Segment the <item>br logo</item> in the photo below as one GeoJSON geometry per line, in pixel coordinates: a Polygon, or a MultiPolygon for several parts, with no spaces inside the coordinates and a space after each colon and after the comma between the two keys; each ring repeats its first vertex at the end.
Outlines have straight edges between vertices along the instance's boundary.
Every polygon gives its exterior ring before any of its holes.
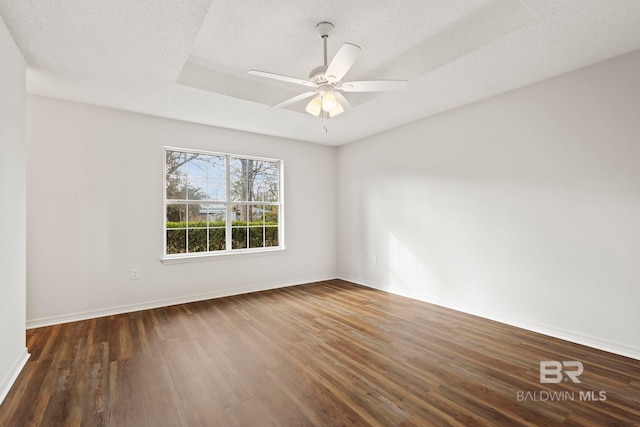
{"type": "Polygon", "coordinates": [[[581,383],[581,381],[577,378],[583,373],[584,369],[582,362],[577,361],[540,361],[540,383],[559,383],[568,379],[569,379],[574,383],[581,383]]]}

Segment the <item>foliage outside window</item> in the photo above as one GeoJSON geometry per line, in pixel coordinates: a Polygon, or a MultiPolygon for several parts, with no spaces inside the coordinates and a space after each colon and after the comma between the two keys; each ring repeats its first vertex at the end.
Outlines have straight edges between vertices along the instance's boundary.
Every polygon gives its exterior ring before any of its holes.
{"type": "Polygon", "coordinates": [[[197,254],[214,254],[261,250],[283,247],[281,224],[282,207],[281,192],[281,161],[277,160],[247,157],[170,148],[165,148],[165,256],[175,256],[197,254]]]}

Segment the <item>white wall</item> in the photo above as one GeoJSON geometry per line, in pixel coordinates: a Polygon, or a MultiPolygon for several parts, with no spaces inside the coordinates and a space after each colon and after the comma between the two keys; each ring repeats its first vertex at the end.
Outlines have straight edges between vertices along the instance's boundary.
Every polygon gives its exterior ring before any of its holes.
{"type": "Polygon", "coordinates": [[[336,148],[234,131],[49,99],[27,96],[28,197],[28,286],[27,325],[33,326],[176,302],[243,292],[336,277],[335,223],[336,148]],[[259,256],[247,255],[196,263],[165,265],[160,261],[163,249],[163,145],[284,159],[285,179],[286,251],[259,256]],[[140,268],[140,280],[130,280],[130,269],[140,268]]]}
{"type": "Polygon", "coordinates": [[[340,147],[338,154],[339,192],[339,273],[343,278],[635,357],[640,358],[640,121],[640,51],[575,72],[340,147]]]}
{"type": "Polygon", "coordinates": [[[26,159],[25,136],[25,85],[26,67],[25,62],[11,35],[0,16],[0,202],[0,371],[0,404],[28,357],[25,340],[26,236],[26,159]]]}

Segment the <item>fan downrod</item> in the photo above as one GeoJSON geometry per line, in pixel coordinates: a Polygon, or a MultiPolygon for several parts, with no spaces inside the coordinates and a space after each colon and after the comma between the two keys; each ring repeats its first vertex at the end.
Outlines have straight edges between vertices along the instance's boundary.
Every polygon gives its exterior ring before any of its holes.
{"type": "Polygon", "coordinates": [[[320,85],[328,83],[325,74],[327,67],[328,62],[327,53],[327,40],[329,35],[333,32],[335,28],[333,24],[327,21],[324,21],[317,24],[316,27],[317,32],[318,32],[323,40],[324,50],[324,64],[314,68],[309,75],[309,80],[312,81],[318,85],[320,85]]]}

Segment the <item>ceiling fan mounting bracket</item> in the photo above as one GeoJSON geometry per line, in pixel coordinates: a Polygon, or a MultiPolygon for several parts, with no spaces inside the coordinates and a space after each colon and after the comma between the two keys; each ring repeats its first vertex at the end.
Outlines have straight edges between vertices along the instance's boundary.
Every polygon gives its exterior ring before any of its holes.
{"type": "Polygon", "coordinates": [[[332,23],[326,21],[322,21],[324,22],[321,22],[316,25],[316,29],[320,36],[324,38],[328,37],[333,31],[335,27],[332,23]]]}

